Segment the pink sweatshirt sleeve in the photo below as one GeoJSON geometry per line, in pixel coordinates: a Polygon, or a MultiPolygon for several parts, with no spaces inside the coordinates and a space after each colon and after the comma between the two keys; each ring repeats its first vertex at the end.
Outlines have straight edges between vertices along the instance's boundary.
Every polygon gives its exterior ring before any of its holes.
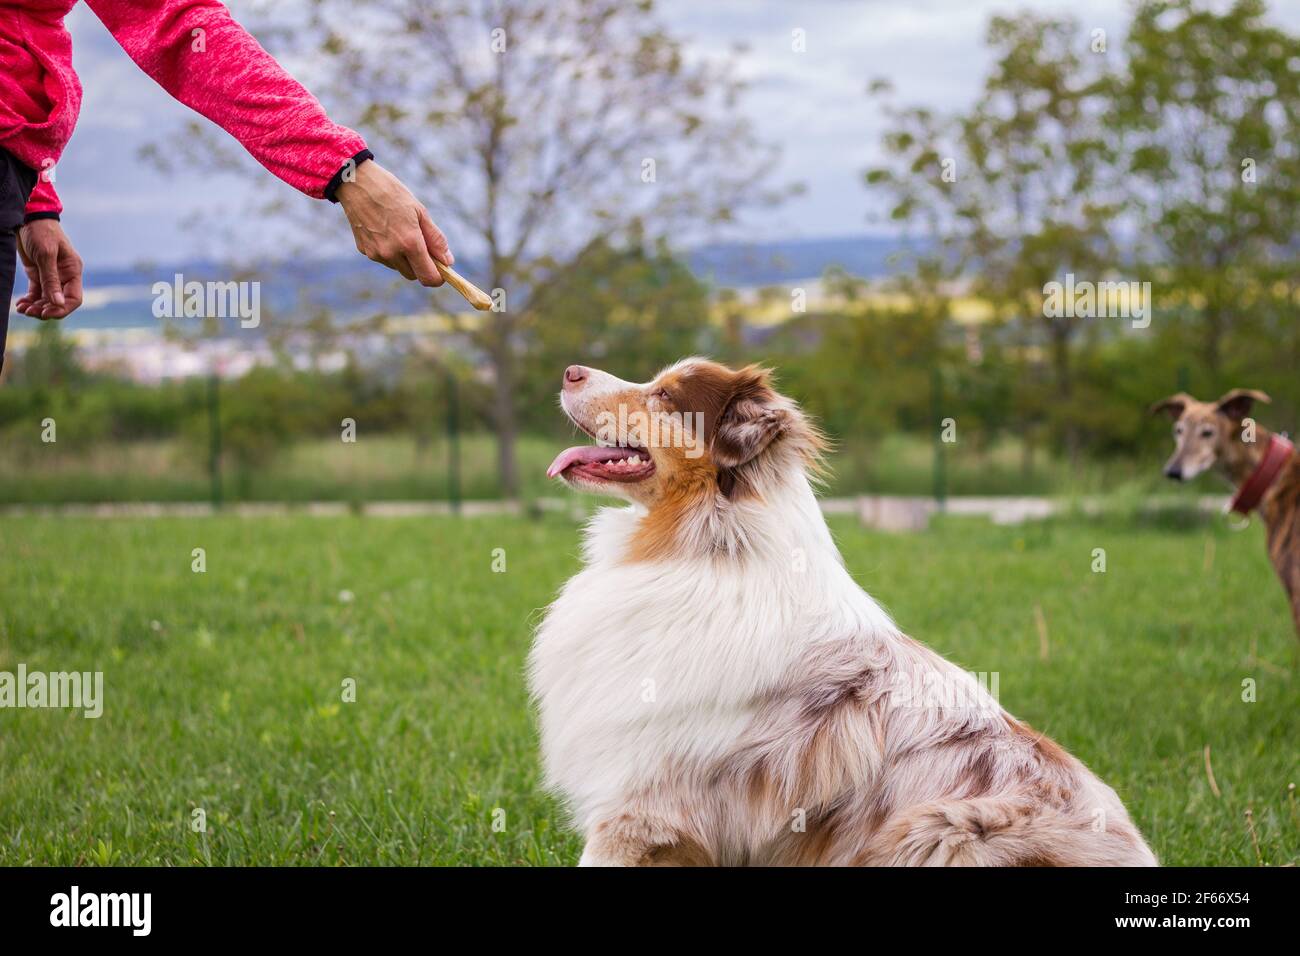
{"type": "Polygon", "coordinates": [[[45,217],[56,216],[62,212],[62,204],[56,192],[53,182],[47,181],[43,175],[38,175],[36,185],[31,193],[25,209],[26,217],[40,216],[45,217]]]}
{"type": "Polygon", "coordinates": [[[265,167],[283,181],[314,198],[320,198],[347,161],[366,149],[364,141],[358,133],[331,122],[319,102],[281,67],[217,0],[87,0],[88,4],[135,63],[173,97],[223,127],[265,167]]]}

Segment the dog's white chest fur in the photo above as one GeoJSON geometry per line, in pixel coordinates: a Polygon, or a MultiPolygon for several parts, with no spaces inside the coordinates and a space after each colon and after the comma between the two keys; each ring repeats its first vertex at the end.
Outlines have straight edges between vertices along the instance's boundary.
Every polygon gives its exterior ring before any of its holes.
{"type": "MultiPolygon", "coordinates": [[[[846,575],[823,524],[816,540],[808,540],[807,524],[784,540],[779,532],[763,543],[764,560],[695,559],[629,564],[619,559],[640,515],[636,509],[607,509],[598,516],[587,533],[587,567],[568,582],[540,625],[530,659],[531,688],[539,706],[546,782],[565,796],[581,829],[619,805],[642,784],[682,766],[711,761],[725,754],[752,721],[766,694],[780,686],[813,641],[826,636],[893,627],[886,614],[846,575]]],[[[806,506],[817,507],[808,489],[806,506]]]]}

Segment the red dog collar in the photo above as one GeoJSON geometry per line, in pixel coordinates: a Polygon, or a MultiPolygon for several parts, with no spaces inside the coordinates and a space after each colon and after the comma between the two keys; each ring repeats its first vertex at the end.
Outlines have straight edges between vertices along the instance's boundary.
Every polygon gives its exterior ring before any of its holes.
{"type": "Polygon", "coordinates": [[[1229,504],[1229,511],[1246,515],[1257,506],[1273,482],[1290,459],[1295,449],[1291,441],[1275,433],[1271,438],[1258,465],[1237,491],[1229,504]]]}

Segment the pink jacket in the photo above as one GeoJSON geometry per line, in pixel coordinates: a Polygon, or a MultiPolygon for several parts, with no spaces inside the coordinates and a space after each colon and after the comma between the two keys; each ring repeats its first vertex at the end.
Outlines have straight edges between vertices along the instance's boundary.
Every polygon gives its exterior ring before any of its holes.
{"type": "MultiPolygon", "coordinates": [[[[218,0],[87,0],[89,6],[136,64],[179,101],[220,125],[276,176],[310,196],[321,199],[338,186],[336,178],[347,161],[365,152],[365,142],[356,132],[332,123],[317,100],[285,71],[231,16],[218,0]]],[[[57,213],[63,208],[55,192],[52,171],[72,133],[79,112],[82,89],[72,66],[71,37],[62,22],[77,0],[0,0],[0,147],[42,173],[27,208],[27,215],[57,213]]]]}

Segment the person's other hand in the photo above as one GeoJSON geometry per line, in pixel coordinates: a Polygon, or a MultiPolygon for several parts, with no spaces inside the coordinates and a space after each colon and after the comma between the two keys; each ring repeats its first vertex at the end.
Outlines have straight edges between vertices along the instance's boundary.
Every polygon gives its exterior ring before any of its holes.
{"type": "Polygon", "coordinates": [[[82,272],[84,266],[59,221],[53,219],[38,219],[21,226],[18,237],[18,249],[28,280],[28,290],[15,304],[19,313],[44,320],[63,318],[78,308],[83,302],[82,272]]]}
{"type": "Polygon", "coordinates": [[[446,238],[433,222],[425,208],[397,178],[371,159],[357,166],[354,180],[342,183],[336,193],[351,226],[357,248],[362,254],[395,270],[408,279],[416,279],[425,286],[437,287],[444,281],[433,260],[437,260],[450,267],[454,262],[446,238]]]}

